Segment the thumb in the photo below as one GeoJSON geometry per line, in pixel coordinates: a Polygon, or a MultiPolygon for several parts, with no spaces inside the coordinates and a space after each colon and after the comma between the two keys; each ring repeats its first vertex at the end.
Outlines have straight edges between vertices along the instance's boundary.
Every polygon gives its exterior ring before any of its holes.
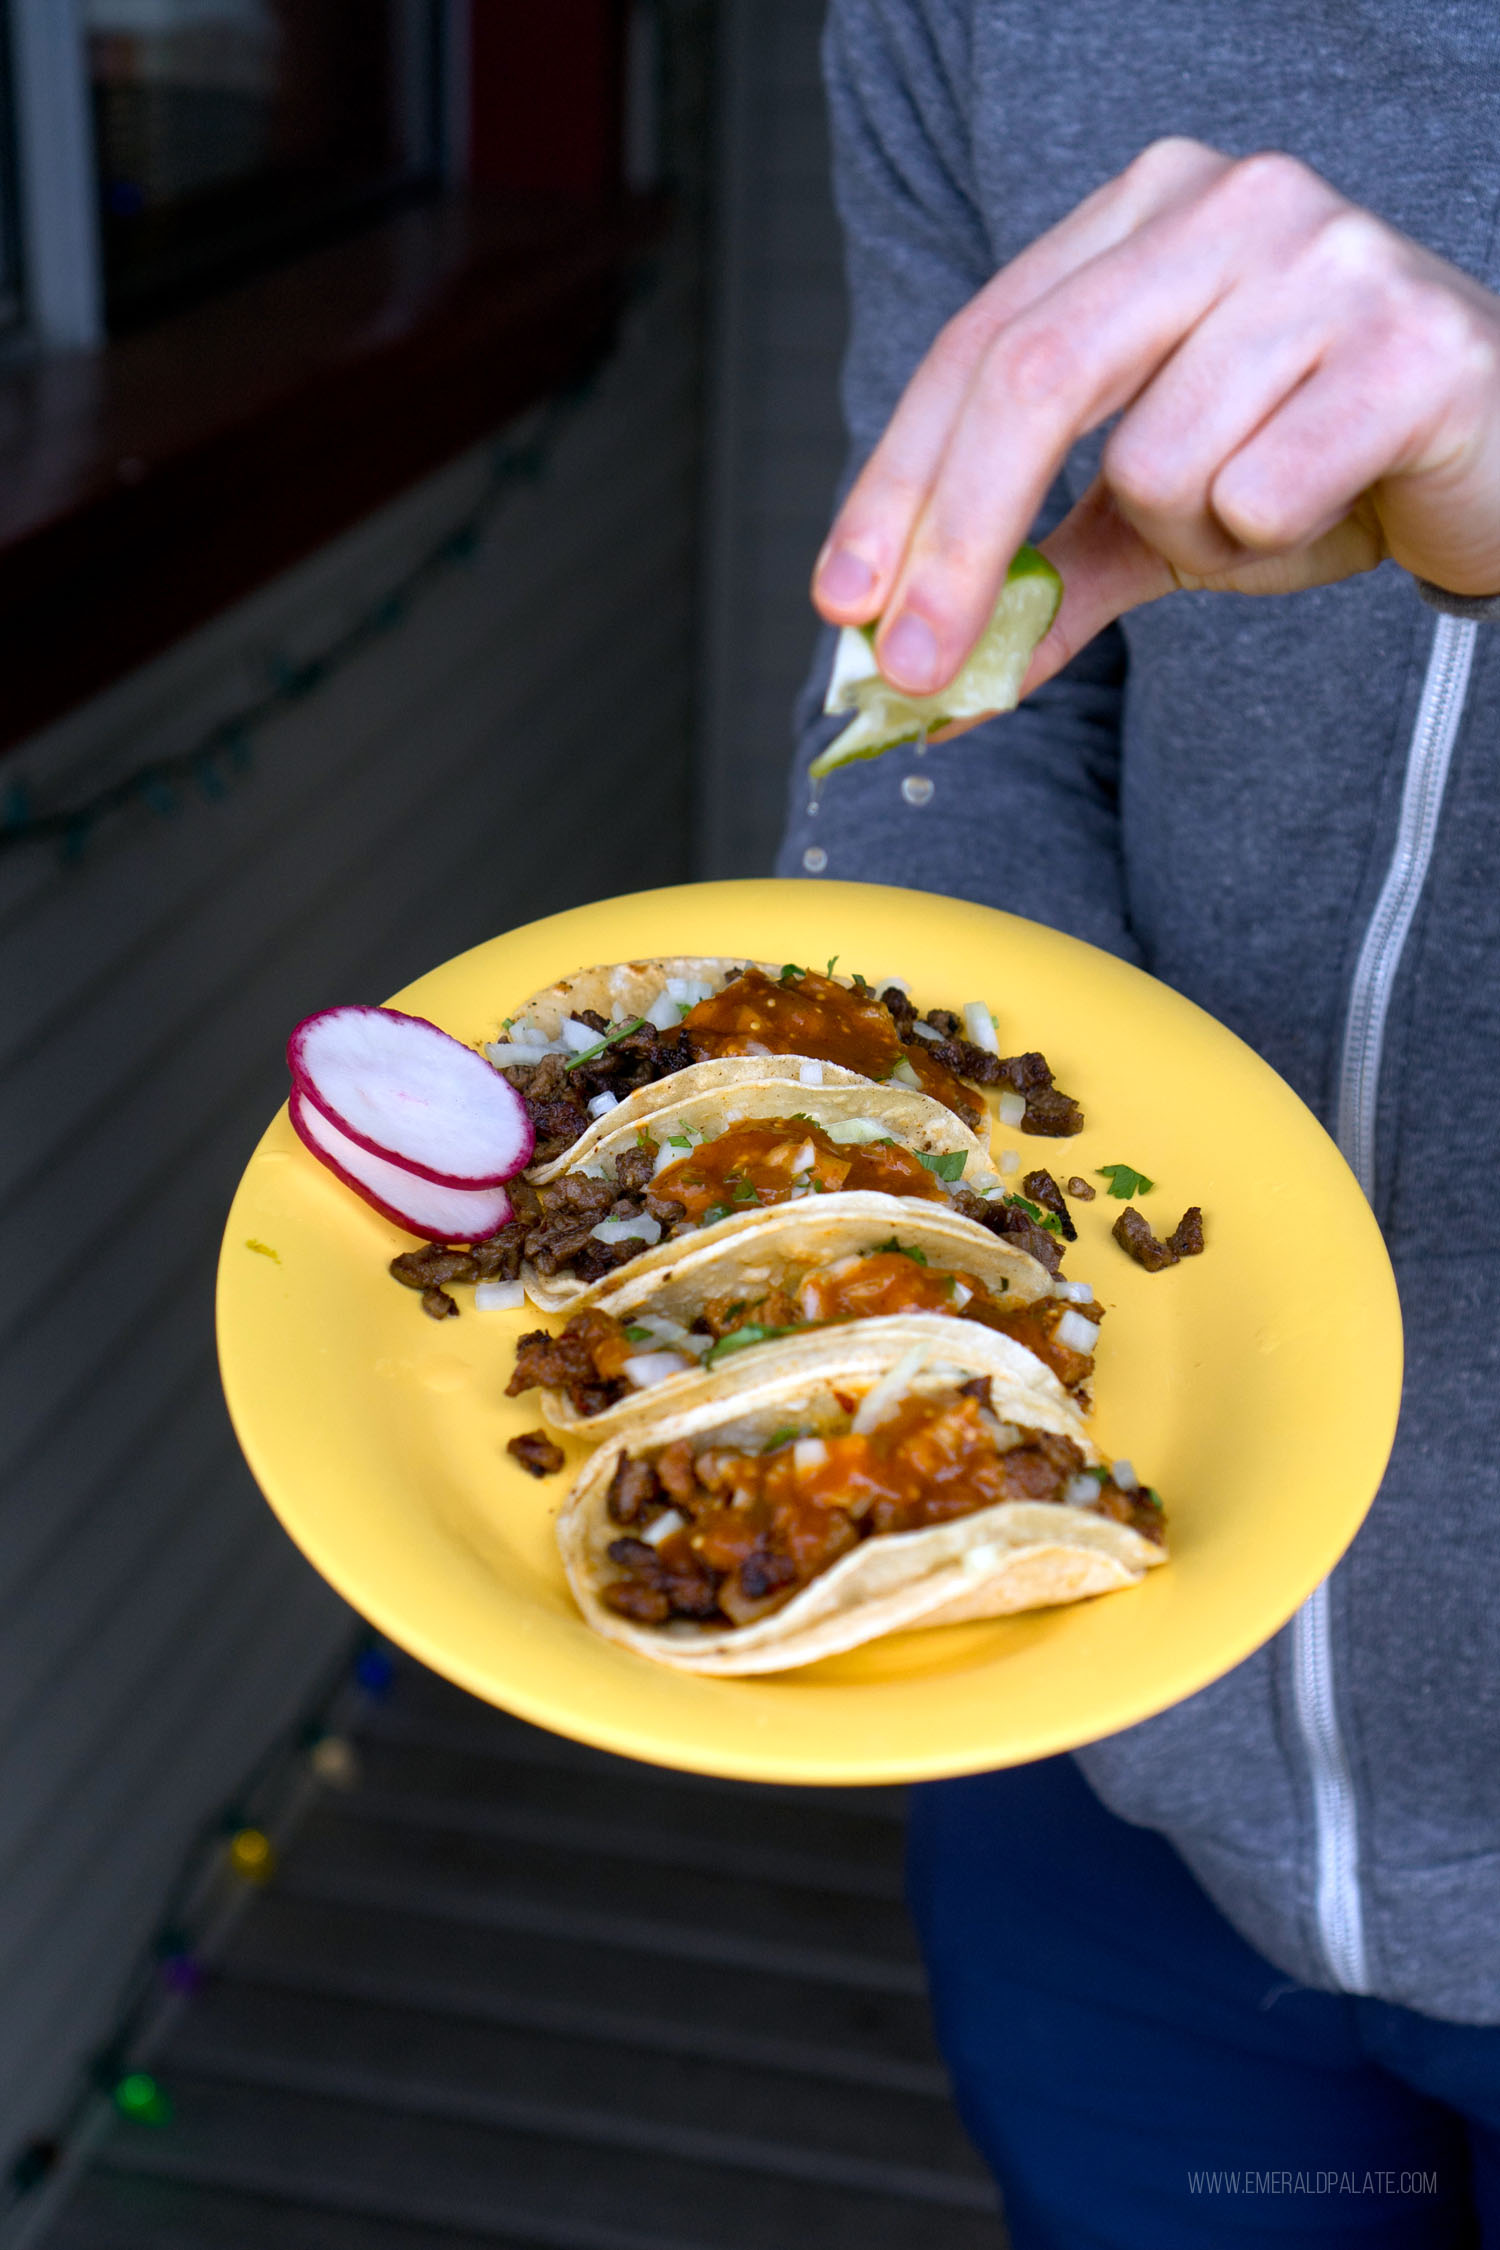
{"type": "Polygon", "coordinates": [[[1061,670],[1099,631],[1126,612],[1175,589],[1181,582],[1165,559],[1147,543],[1118,510],[1110,491],[1099,478],[1040,547],[1063,579],[1063,598],[1056,618],[1035,651],[1021,690],[1023,698],[1061,670]]]}
{"type": "Polygon", "coordinates": [[[1303,545],[1273,554],[1246,553],[1223,570],[1204,577],[1178,568],[1146,541],[1119,510],[1107,486],[1099,478],[1040,547],[1064,580],[1063,601],[1051,628],[1036,649],[1020,692],[1023,698],[1063,668],[1100,630],[1128,611],[1173,591],[1223,591],[1253,595],[1284,594],[1324,585],[1374,568],[1389,552],[1371,494],[1364,494],[1340,517],[1303,545]]]}

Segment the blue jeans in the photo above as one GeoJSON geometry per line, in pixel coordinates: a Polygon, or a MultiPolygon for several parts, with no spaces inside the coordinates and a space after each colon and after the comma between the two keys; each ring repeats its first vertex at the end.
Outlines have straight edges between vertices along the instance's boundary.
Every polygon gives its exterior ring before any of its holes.
{"type": "Polygon", "coordinates": [[[1359,2250],[1500,2250],[1500,2030],[1441,2022],[1386,2003],[1293,1986],[1231,1929],[1162,1837],[1119,1820],[1100,1804],[1068,1758],[1037,1765],[913,1790],[909,1858],[910,1899],[928,1964],[938,2029],[966,2125],[1000,2181],[1015,2250],[1297,2250],[1338,2244],[1359,2250]]]}

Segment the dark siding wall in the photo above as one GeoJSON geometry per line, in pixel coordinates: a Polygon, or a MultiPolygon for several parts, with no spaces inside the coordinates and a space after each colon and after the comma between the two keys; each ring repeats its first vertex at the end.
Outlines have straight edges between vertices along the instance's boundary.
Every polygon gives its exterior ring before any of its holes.
{"type": "Polygon", "coordinates": [[[826,529],[844,450],[836,386],[845,322],[841,247],[829,189],[826,127],[818,62],[822,0],[732,0],[722,9],[716,334],[713,360],[705,740],[700,835],[705,874],[737,875],[766,873],[779,836],[790,745],[790,708],[813,652],[816,623],[806,592],[811,566],[826,529]]]}
{"type": "MultiPolygon", "coordinates": [[[[340,998],[377,998],[464,946],[559,906],[687,875],[697,523],[698,326],[693,258],[672,255],[545,478],[515,498],[472,564],[437,587],[377,646],[262,733],[253,767],[222,804],[186,803],[174,819],[132,810],[71,866],[32,852],[0,859],[0,1239],[9,1280],[0,1397],[0,2156],[49,2123],[73,2072],[110,2021],[132,1949],[150,1932],[184,1841],[300,1701],[350,1629],[349,1616],[285,1541],[242,1466],[219,1401],[210,1298],[218,1232],[237,1174],[284,1088],[279,1047],[300,1014],[340,998]]],[[[479,456],[461,463],[27,749],[12,767],[40,800],[66,800],[179,747],[263,680],[270,651],[315,649],[463,513],[486,468],[479,456]]]]}

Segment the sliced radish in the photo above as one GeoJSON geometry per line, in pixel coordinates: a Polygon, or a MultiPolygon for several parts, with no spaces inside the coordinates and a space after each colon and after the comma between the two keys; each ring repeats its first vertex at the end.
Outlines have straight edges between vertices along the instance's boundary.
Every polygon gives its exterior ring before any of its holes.
{"type": "Polygon", "coordinates": [[[294,1088],[288,1105],[291,1124],[309,1150],[346,1185],[392,1223],[423,1238],[446,1243],[471,1244],[488,1239],[509,1224],[514,1214],[503,1186],[464,1191],[426,1180],[354,1143],[294,1088]]]}
{"type": "Polygon", "coordinates": [[[286,1055],[293,1079],[304,1100],[351,1141],[390,1164],[435,1183],[465,1190],[497,1186],[517,1174],[533,1155],[534,1133],[523,1100],[507,1081],[479,1055],[426,1020],[381,1007],[346,1006],[322,1011],[296,1026],[286,1055]]]}

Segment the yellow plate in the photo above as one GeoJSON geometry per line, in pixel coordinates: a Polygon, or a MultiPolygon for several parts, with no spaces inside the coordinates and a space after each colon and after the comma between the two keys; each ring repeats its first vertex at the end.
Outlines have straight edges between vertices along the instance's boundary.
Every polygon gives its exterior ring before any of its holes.
{"type": "Polygon", "coordinates": [[[919,1002],[956,1006],[981,995],[998,1012],[1003,1051],[1040,1048],[1088,1116],[1084,1133],[1061,1144],[995,1131],[1031,1165],[1094,1177],[1099,1199],[1073,1205],[1080,1237],[1066,1264],[1110,1308],[1098,1363],[1096,1435],[1164,1494],[1173,1559],[1139,1586],[1078,1607],[900,1636],[770,1680],[705,1680],[657,1667],[592,1635],[574,1611],[556,1555],[552,1524],[567,1477],[533,1481],[505,1454],[506,1439],[538,1423],[534,1399],[505,1400],[513,1339],[535,1314],[474,1312],[437,1324],[383,1270],[410,1243],[316,1164],[279,1113],[250,1162],[229,1216],[217,1286],[221,1367],[235,1430],[266,1496],[309,1559],[381,1632],[466,1688],[538,1724],[648,1761],[741,1778],[818,1783],[888,1782],[970,1772],[1051,1754],[1128,1726],[1198,1690],[1265,1642],[1327,1573],[1354,1535],[1377,1487],[1395,1430],[1402,1340],[1394,1282],[1379,1231],[1345,1162],[1299,1098],[1234,1035],[1163,985],[1093,948],[999,912],[914,892],[830,883],[761,881],[688,886],[609,901],[546,919],[472,950],[394,996],[466,1041],[490,1037],[527,994],[581,965],[649,954],[735,954],[907,977],[919,1002]],[[1141,1207],[1164,1234],[1191,1202],[1205,1210],[1207,1254],[1151,1277],[1108,1238],[1118,1211],[1095,1167],[1122,1161],[1156,1181],[1141,1207]]]}

